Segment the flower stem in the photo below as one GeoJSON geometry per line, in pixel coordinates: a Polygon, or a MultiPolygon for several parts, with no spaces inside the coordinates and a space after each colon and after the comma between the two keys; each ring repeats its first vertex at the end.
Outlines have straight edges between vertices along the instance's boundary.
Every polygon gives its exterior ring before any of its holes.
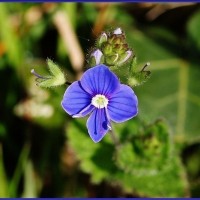
{"type": "Polygon", "coordinates": [[[116,149],[118,149],[120,145],[120,142],[116,135],[116,134],[112,127],[111,126],[110,133],[111,137],[115,145],[116,149]]]}
{"type": "Polygon", "coordinates": [[[73,83],[66,81],[65,84],[67,85],[71,85],[73,83]]]}

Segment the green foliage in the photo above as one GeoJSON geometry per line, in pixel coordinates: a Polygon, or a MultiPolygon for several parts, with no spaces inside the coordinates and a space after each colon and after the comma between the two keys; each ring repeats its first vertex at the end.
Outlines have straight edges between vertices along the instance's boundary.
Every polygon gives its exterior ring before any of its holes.
{"type": "Polygon", "coordinates": [[[18,162],[13,176],[9,184],[9,190],[8,188],[9,194],[10,197],[14,197],[17,196],[17,191],[19,186],[20,180],[24,171],[30,150],[30,146],[29,144],[25,144],[20,154],[18,162]]]}
{"type": "Polygon", "coordinates": [[[197,46],[196,47],[200,50],[200,36],[199,38],[200,32],[200,11],[196,11],[198,12],[194,13],[190,20],[188,21],[187,28],[188,33],[190,37],[193,41],[193,44],[197,46]]]}
{"type": "Polygon", "coordinates": [[[0,178],[1,176],[0,181],[0,186],[1,184],[0,193],[0,197],[5,197],[3,198],[8,197],[9,197],[8,192],[8,188],[7,179],[6,175],[5,170],[3,159],[3,156],[2,147],[0,143],[0,178]]]}
{"type": "Polygon", "coordinates": [[[136,56],[133,60],[131,65],[130,68],[129,72],[130,74],[129,78],[127,80],[127,84],[131,86],[132,87],[140,85],[144,83],[150,78],[151,72],[147,70],[144,69],[147,68],[150,64],[151,63],[147,63],[140,71],[137,71],[137,69],[138,65],[137,67],[136,56]]]}
{"type": "Polygon", "coordinates": [[[167,163],[171,162],[170,157],[171,159],[172,147],[172,142],[168,130],[167,126],[161,121],[159,121],[147,127],[140,133],[134,136],[130,140],[133,142],[127,142],[118,149],[116,158],[118,166],[126,171],[136,175],[143,174],[150,174],[159,173],[159,171],[166,167],[167,163]],[[128,159],[131,158],[131,160],[128,159]]]}
{"type": "Polygon", "coordinates": [[[103,140],[104,147],[102,150],[102,144],[98,143],[96,144],[93,142],[91,140],[88,136],[87,131],[85,125],[85,120],[80,120],[83,122],[81,123],[80,124],[79,120],[73,120],[71,124],[70,122],[69,133],[68,131],[67,136],[69,139],[69,143],[75,150],[79,159],[80,159],[84,158],[84,162],[81,162],[80,165],[81,168],[84,172],[89,173],[92,171],[94,172],[92,178],[92,182],[95,183],[99,183],[113,171],[113,167],[115,170],[115,165],[114,167],[111,161],[112,161],[112,153],[114,149],[113,145],[110,143],[105,143],[103,140]],[[94,155],[97,150],[101,154],[98,154],[94,155]],[[106,158],[104,155],[106,152],[106,158]],[[99,173],[94,173],[97,171],[99,173]],[[78,141],[77,139],[78,136],[78,141]]]}
{"type": "Polygon", "coordinates": [[[123,135],[123,142],[116,152],[108,133],[107,135],[102,143],[94,144],[88,136],[87,130],[84,125],[85,120],[73,120],[68,129],[67,135],[71,145],[75,151],[80,162],[80,168],[85,172],[91,174],[91,179],[93,183],[99,183],[104,180],[114,183],[120,184],[124,191],[129,193],[134,192],[143,196],[160,197],[171,197],[186,196],[187,185],[187,181],[185,177],[185,173],[178,157],[175,151],[171,149],[173,145],[170,137],[168,128],[163,121],[158,121],[149,126],[145,127],[140,131],[141,127],[135,127],[139,132],[132,134],[132,125],[138,126],[132,119],[124,125],[121,125],[120,131],[123,135]]]}
{"type": "Polygon", "coordinates": [[[172,197],[187,196],[187,182],[185,178],[185,173],[179,160],[175,160],[179,158],[175,158],[172,162],[165,171],[161,171],[158,173],[154,175],[149,175],[135,176],[135,174],[131,176],[130,175],[129,173],[122,173],[117,176],[121,183],[126,189],[127,192],[132,192],[132,191],[134,187],[134,192],[138,192],[141,196],[162,197],[167,197],[165,196],[172,197]]]}
{"type": "Polygon", "coordinates": [[[97,65],[100,64],[104,64],[110,68],[119,78],[121,82],[128,85],[132,87],[140,85],[146,82],[150,77],[151,72],[150,71],[146,71],[145,68],[151,64],[147,63],[140,71],[137,71],[137,65],[136,58],[134,54],[134,52],[129,46],[126,40],[126,36],[124,32],[121,28],[117,28],[115,29],[110,31],[102,32],[98,38],[96,40],[96,47],[89,53],[87,61],[88,63],[88,67],[92,67],[97,65]]]}
{"type": "Polygon", "coordinates": [[[6,131],[5,127],[3,123],[0,123],[0,138],[1,138],[5,137],[6,133],[6,131]]]}
{"type": "MultiPolygon", "coordinates": [[[[152,73],[151,80],[141,88],[134,88],[140,100],[139,106],[140,108],[140,115],[142,119],[148,122],[151,119],[157,119],[157,117],[164,117],[168,120],[175,135],[175,140],[180,143],[186,142],[190,143],[200,141],[199,133],[200,125],[197,119],[198,114],[200,110],[199,102],[200,90],[197,89],[200,82],[198,78],[200,76],[200,72],[195,62],[190,61],[190,62],[182,58],[176,58],[175,60],[176,55],[174,55],[163,46],[149,37],[145,36],[142,32],[138,32],[132,31],[131,38],[129,38],[135,45],[139,53],[144,52],[144,49],[148,47],[151,49],[148,53],[149,58],[151,62],[151,69],[152,73]],[[154,50],[158,48],[158,52],[154,50]]],[[[168,41],[169,45],[170,41],[168,41]]]]}
{"type": "MultiPolygon", "coordinates": [[[[200,128],[199,120],[200,106],[200,73],[199,66],[200,44],[200,12],[198,4],[185,5],[184,9],[177,5],[171,9],[171,3],[167,9],[163,5],[133,4],[64,3],[56,4],[30,3],[5,3],[0,4],[0,96],[0,136],[1,140],[0,151],[0,197],[79,197],[98,196],[107,197],[111,196],[180,197],[190,196],[199,198],[199,185],[200,164],[199,160],[200,128]],[[47,56],[64,67],[69,79],[74,81],[80,75],[71,63],[71,59],[76,59],[76,55],[69,55],[70,46],[67,50],[63,42],[64,36],[60,34],[55,23],[54,16],[59,11],[66,12],[73,27],[71,34],[75,32],[84,54],[89,48],[91,53],[98,48],[104,53],[99,62],[109,65],[112,71],[118,75],[121,82],[131,86],[138,97],[139,103],[139,116],[125,123],[113,125],[114,129],[120,142],[120,146],[116,148],[109,133],[100,143],[94,144],[87,132],[85,119],[71,119],[62,109],[60,103],[66,87],[55,87],[65,83],[66,79],[62,70],[51,60],[47,61],[49,72],[46,77],[40,76],[38,84],[43,87],[36,87],[34,78],[30,73],[31,68],[45,73],[47,56]],[[119,26],[123,30],[122,34],[113,36],[112,32],[119,26]],[[129,50],[134,51],[129,60],[125,59],[129,50]],[[78,158],[79,168],[74,157],[78,158]],[[106,32],[108,36],[100,34],[106,32]],[[150,61],[150,66],[145,66],[150,61]]],[[[89,63],[90,67],[96,65],[96,60],[92,56],[89,63]]]]}
{"type": "Polygon", "coordinates": [[[36,75],[37,79],[37,85],[41,87],[48,88],[62,85],[66,83],[66,79],[64,74],[60,68],[54,63],[49,59],[47,59],[47,63],[49,68],[50,75],[48,76],[43,77],[35,73],[33,69],[31,72],[35,75],[36,75]]]}
{"type": "Polygon", "coordinates": [[[0,6],[0,27],[2,27],[0,30],[0,40],[3,40],[5,43],[7,52],[8,60],[12,67],[13,66],[19,68],[22,63],[23,53],[21,45],[19,38],[16,34],[14,29],[11,25],[10,20],[9,10],[8,6],[5,5],[7,4],[1,3],[0,6]]]}
{"type": "Polygon", "coordinates": [[[24,188],[22,196],[24,198],[36,198],[38,195],[38,189],[40,186],[41,185],[34,176],[34,172],[33,163],[29,160],[27,163],[27,164],[24,171],[24,188]]]}

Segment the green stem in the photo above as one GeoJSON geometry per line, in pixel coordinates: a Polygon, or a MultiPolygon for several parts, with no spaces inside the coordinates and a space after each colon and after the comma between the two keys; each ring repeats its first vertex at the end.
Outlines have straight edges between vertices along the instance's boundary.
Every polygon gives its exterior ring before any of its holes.
{"type": "Polygon", "coordinates": [[[120,142],[116,135],[115,130],[114,132],[112,125],[111,127],[110,134],[113,141],[115,145],[116,149],[118,149],[120,145],[120,142]]]}
{"type": "Polygon", "coordinates": [[[14,174],[10,182],[9,187],[9,193],[10,197],[16,197],[17,195],[17,190],[19,186],[20,180],[20,179],[22,176],[27,162],[30,150],[30,145],[29,143],[25,143],[24,147],[23,147],[21,152],[19,158],[17,165],[15,169],[14,174]]]}
{"type": "Polygon", "coordinates": [[[65,84],[67,85],[71,85],[73,83],[66,81],[65,84]]]}

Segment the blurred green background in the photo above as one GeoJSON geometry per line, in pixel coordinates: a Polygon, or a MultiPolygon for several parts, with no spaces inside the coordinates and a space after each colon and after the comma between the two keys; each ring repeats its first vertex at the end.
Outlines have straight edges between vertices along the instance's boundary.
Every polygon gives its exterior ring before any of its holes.
{"type": "Polygon", "coordinates": [[[195,3],[54,3],[0,3],[0,187],[0,197],[200,197],[200,68],[200,4],[195,3]],[[147,62],[150,62],[151,78],[144,85],[134,88],[139,100],[139,115],[127,123],[115,125],[115,130],[123,145],[117,152],[108,133],[101,143],[96,144],[89,138],[85,125],[86,119],[71,119],[62,109],[60,103],[66,87],[43,89],[36,86],[35,78],[29,72],[33,68],[40,74],[47,72],[46,58],[50,58],[62,67],[70,81],[78,80],[84,69],[87,54],[94,45],[95,38],[103,31],[120,27],[125,31],[128,43],[133,49],[137,57],[139,69],[147,62]]]}

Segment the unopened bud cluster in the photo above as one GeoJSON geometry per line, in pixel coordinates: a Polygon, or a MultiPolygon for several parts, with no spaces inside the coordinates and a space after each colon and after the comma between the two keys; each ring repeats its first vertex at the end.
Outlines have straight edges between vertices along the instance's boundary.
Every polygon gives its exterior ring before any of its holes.
{"type": "Polygon", "coordinates": [[[96,47],[90,54],[88,59],[88,63],[90,67],[95,66],[99,64],[104,64],[108,66],[120,66],[124,64],[133,58],[134,55],[132,50],[129,47],[126,41],[125,33],[120,29],[122,28],[118,28],[111,32],[103,32],[97,39],[96,43],[96,47]]]}
{"type": "MultiPolygon", "coordinates": [[[[147,81],[149,79],[151,72],[146,70],[145,70],[151,63],[147,63],[140,71],[136,70],[137,64],[135,55],[132,49],[128,45],[126,41],[126,37],[124,32],[121,28],[117,28],[111,31],[102,32],[98,38],[97,38],[95,47],[92,49],[88,55],[87,62],[89,68],[102,64],[106,65],[111,68],[109,69],[114,72],[119,78],[122,83],[128,85],[132,87],[140,85],[147,81]]],[[[48,58],[47,62],[49,70],[49,74],[45,76],[42,76],[36,73],[34,69],[31,70],[31,73],[35,75],[38,86],[48,88],[53,87],[60,86],[65,84],[70,85],[71,83],[67,81],[67,77],[59,67],[59,66],[49,59],[48,58]]]]}

